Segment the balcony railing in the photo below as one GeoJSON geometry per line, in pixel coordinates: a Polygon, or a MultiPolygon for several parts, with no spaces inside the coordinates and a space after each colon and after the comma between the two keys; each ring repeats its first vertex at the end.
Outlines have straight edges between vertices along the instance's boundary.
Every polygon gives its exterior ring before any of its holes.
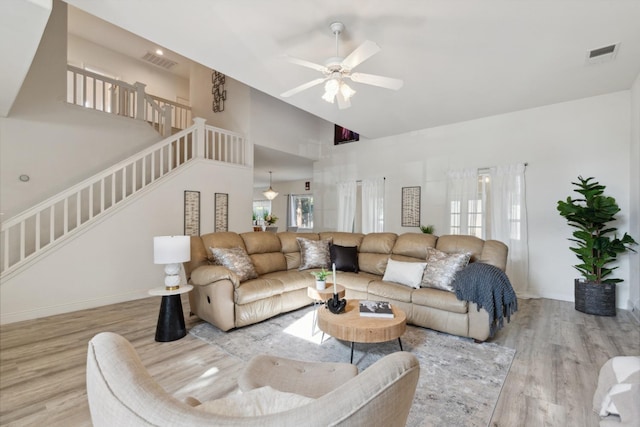
{"type": "Polygon", "coordinates": [[[109,113],[146,121],[164,136],[170,135],[172,129],[186,129],[191,122],[191,107],[146,93],[144,84],[138,82],[133,85],[73,66],[67,65],[67,102],[87,108],[109,113]]]}

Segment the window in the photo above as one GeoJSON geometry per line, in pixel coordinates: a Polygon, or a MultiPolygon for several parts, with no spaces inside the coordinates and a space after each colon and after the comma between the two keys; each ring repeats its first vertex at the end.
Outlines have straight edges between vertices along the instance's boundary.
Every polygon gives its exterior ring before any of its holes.
{"type": "Polygon", "coordinates": [[[297,229],[313,229],[314,225],[313,222],[313,195],[297,195],[291,194],[288,201],[289,205],[287,220],[287,227],[297,227],[297,229]]]}
{"type": "Polygon", "coordinates": [[[260,226],[264,225],[264,218],[265,214],[269,214],[271,211],[271,201],[267,200],[253,200],[253,213],[255,224],[260,226]]]}
{"type": "Polygon", "coordinates": [[[484,239],[488,234],[490,226],[488,212],[487,213],[490,188],[490,177],[488,171],[480,171],[477,176],[473,178],[473,192],[466,202],[466,210],[463,210],[464,200],[455,199],[450,201],[450,234],[466,234],[475,236],[484,239]]]}

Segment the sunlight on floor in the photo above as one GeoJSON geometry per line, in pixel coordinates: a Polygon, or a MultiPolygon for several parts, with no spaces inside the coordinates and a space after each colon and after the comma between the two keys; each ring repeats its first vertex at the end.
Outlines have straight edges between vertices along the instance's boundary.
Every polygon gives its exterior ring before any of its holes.
{"type": "MultiPolygon", "coordinates": [[[[314,316],[314,311],[311,310],[298,320],[297,320],[284,329],[284,332],[288,334],[305,340],[312,343],[320,345],[322,337],[322,332],[318,329],[317,324],[314,328],[312,334],[312,328],[314,316]]],[[[329,337],[325,335],[325,342],[329,337]]]]}

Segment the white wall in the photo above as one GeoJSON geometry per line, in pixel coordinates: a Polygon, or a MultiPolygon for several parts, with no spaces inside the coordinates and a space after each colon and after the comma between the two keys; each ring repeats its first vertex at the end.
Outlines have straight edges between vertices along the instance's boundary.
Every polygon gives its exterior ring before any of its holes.
{"type": "Polygon", "coordinates": [[[192,63],[190,77],[190,97],[192,104],[193,117],[201,117],[207,120],[207,124],[221,128],[248,135],[249,131],[250,102],[250,88],[242,83],[228,77],[225,78],[225,82],[224,89],[227,93],[227,98],[224,102],[224,111],[215,113],[213,111],[212,76],[213,70],[196,63],[192,63]]]}
{"type": "Polygon", "coordinates": [[[72,34],[68,34],[67,43],[67,60],[69,64],[82,68],[86,67],[97,70],[117,78],[122,81],[132,84],[139,82],[146,84],[145,92],[176,102],[178,97],[189,99],[189,79],[177,75],[157,66],[135,59],[114,51],[72,34]]]}
{"type": "Polygon", "coordinates": [[[333,143],[333,124],[310,114],[254,89],[251,89],[251,109],[250,113],[251,121],[248,135],[254,145],[259,145],[288,153],[315,160],[320,158],[323,147],[333,143]]]}
{"type": "Polygon", "coordinates": [[[213,232],[214,226],[214,192],[229,193],[229,229],[240,232],[250,231],[250,221],[245,221],[244,212],[250,212],[252,177],[251,168],[199,160],[169,175],[158,184],[150,186],[149,190],[76,238],[69,241],[58,250],[44,256],[27,269],[3,281],[0,287],[0,323],[12,322],[94,307],[148,296],[148,289],[163,286],[163,266],[153,264],[153,236],[184,234],[184,190],[201,191],[201,233],[213,232]]]}
{"type": "MultiPolygon", "coordinates": [[[[400,195],[402,186],[422,186],[422,224],[435,224],[436,234],[447,234],[445,205],[446,191],[445,172],[450,169],[477,168],[528,162],[526,177],[529,224],[530,274],[530,295],[573,301],[573,279],[579,275],[571,266],[577,261],[568,248],[571,230],[556,210],[557,201],[565,198],[573,192],[571,182],[579,175],[596,177],[617,200],[622,210],[617,226],[623,232],[630,227],[630,201],[629,197],[630,165],[628,160],[630,147],[630,91],[624,91],[606,95],[465,122],[369,141],[365,145],[357,142],[332,147],[328,156],[314,165],[314,176],[317,229],[335,229],[336,181],[386,176],[385,230],[400,233],[418,230],[400,227],[400,195]]],[[[629,295],[629,256],[622,256],[618,277],[626,280],[618,286],[618,306],[626,308],[629,295]]]]}
{"type": "Polygon", "coordinates": [[[66,104],[66,4],[56,1],[49,21],[33,62],[8,118],[0,118],[0,206],[5,220],[25,209],[92,175],[161,139],[158,133],[145,123],[94,111],[66,104]],[[18,176],[25,173],[32,178],[28,183],[19,182],[18,176]]]}
{"type": "MultiPolygon", "coordinates": [[[[629,232],[632,237],[640,243],[640,73],[634,83],[631,90],[631,137],[630,160],[630,221],[629,232]]],[[[640,254],[636,253],[629,253],[630,265],[630,294],[629,303],[627,308],[634,311],[636,318],[640,319],[640,254]]],[[[640,252],[640,247],[636,246],[635,249],[640,252]]]]}

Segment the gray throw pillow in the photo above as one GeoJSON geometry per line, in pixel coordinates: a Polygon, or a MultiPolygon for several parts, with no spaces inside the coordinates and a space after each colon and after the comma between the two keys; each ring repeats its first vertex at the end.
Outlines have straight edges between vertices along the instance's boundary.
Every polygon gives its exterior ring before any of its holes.
{"type": "Polygon", "coordinates": [[[456,272],[466,267],[471,257],[471,253],[459,253],[449,254],[436,249],[428,247],[427,250],[427,256],[426,260],[427,264],[420,287],[427,287],[440,289],[452,292],[455,291],[453,284],[456,272]]]}
{"type": "Polygon", "coordinates": [[[314,268],[330,268],[330,253],[329,248],[332,240],[313,240],[297,237],[296,239],[300,248],[301,262],[299,270],[304,270],[314,268]]]}
{"type": "Polygon", "coordinates": [[[238,277],[241,282],[259,277],[252,262],[245,250],[239,247],[231,248],[211,248],[210,249],[213,255],[215,263],[223,266],[234,272],[238,277]]]}

